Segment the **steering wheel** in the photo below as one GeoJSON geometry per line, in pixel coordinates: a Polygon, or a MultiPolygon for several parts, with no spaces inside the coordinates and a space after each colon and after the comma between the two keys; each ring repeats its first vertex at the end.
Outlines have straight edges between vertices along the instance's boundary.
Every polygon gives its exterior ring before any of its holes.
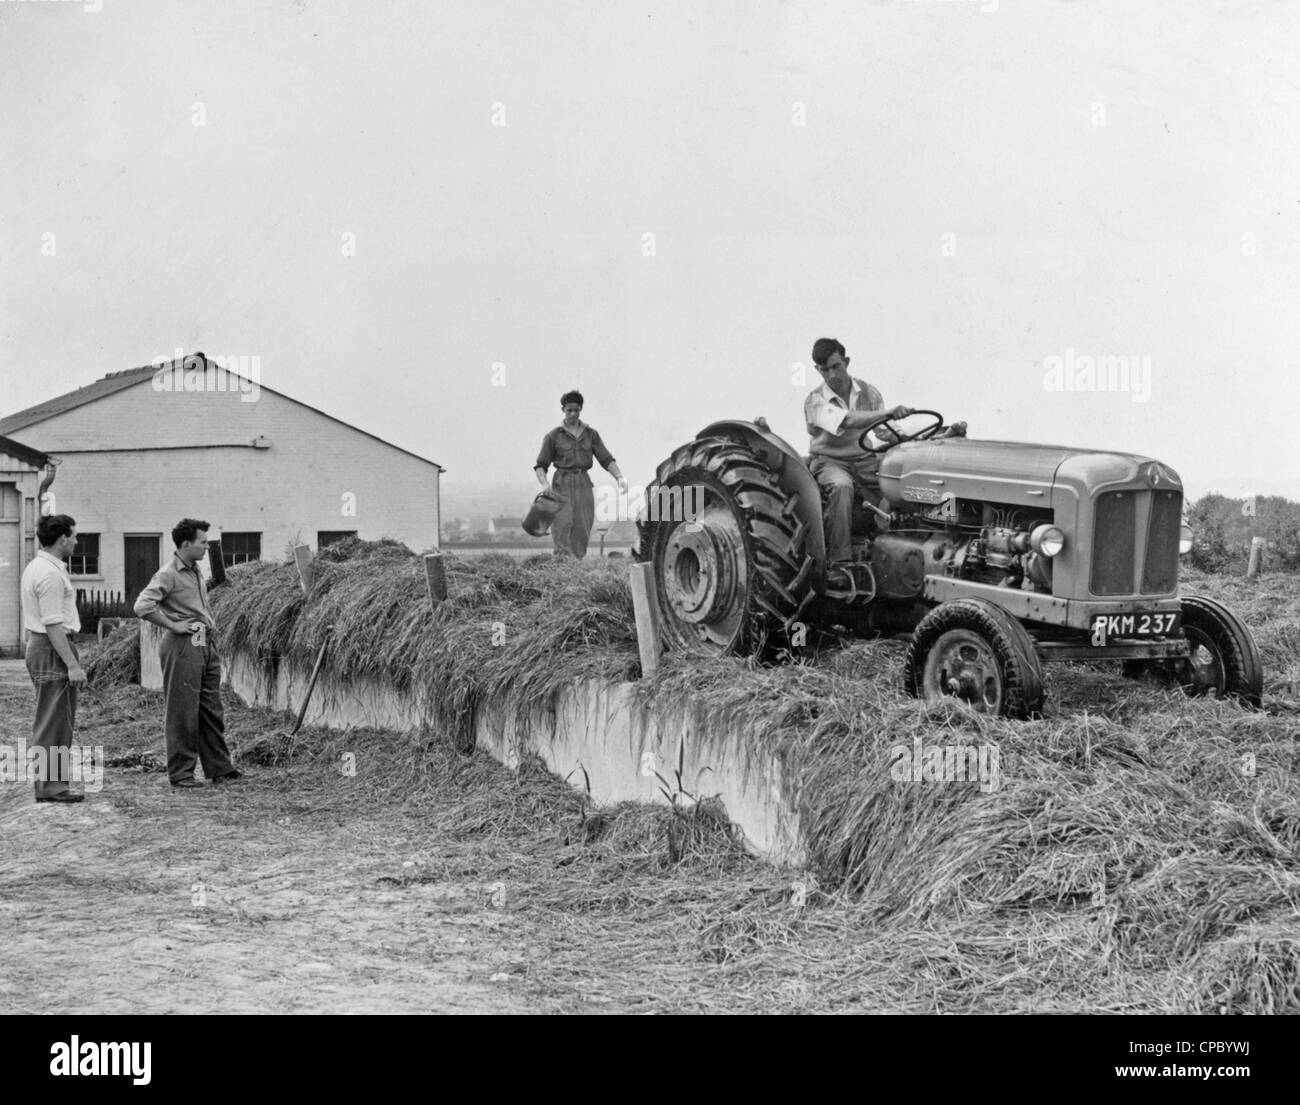
{"type": "Polygon", "coordinates": [[[918,415],[928,416],[933,420],[914,433],[907,435],[900,434],[887,419],[864,431],[859,438],[859,448],[868,453],[883,453],[897,445],[914,441],[927,440],[933,438],[945,429],[942,415],[938,411],[917,409],[906,417],[918,415]],[[897,435],[897,440],[873,448],[867,444],[867,436],[881,426],[886,426],[897,435]]]}

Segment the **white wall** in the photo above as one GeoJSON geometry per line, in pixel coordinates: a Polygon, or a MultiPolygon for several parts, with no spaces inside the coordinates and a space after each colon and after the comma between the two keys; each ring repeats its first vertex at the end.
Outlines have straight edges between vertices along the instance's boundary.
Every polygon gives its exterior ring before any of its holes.
{"type": "Polygon", "coordinates": [[[20,651],[23,637],[21,618],[20,588],[21,574],[29,559],[29,546],[35,548],[29,518],[35,516],[34,504],[29,506],[28,500],[34,500],[39,491],[40,472],[20,461],[0,454],[0,655],[14,655],[20,651]]]}
{"type": "MultiPolygon", "coordinates": [[[[800,866],[806,859],[796,798],[780,756],[768,748],[755,746],[747,729],[696,721],[684,702],[640,705],[634,700],[634,684],[579,680],[559,693],[554,714],[544,711],[520,725],[509,699],[483,702],[474,714],[475,745],[514,770],[525,752],[537,752],[552,773],[587,793],[599,804],[666,801],[655,771],[671,779],[682,756],[682,803],[689,806],[693,797],[718,797],[731,821],[742,829],[747,848],[774,863],[800,866]]],[[[317,684],[306,715],[306,723],[330,728],[379,727],[407,734],[432,723],[412,696],[383,683],[363,680],[340,683],[325,675],[317,684]]],[[[223,656],[225,684],[247,702],[292,712],[301,707],[309,680],[310,667],[282,661],[278,679],[270,683],[243,652],[223,656]]],[[[161,689],[161,670],[156,661],[157,636],[142,636],[142,686],[161,689]]]]}
{"type": "Polygon", "coordinates": [[[56,510],[76,517],[79,531],[100,534],[101,578],[85,581],[85,586],[114,590],[123,589],[123,534],[162,532],[164,553],[171,548],[169,530],[183,516],[201,517],[223,532],[261,532],[262,559],[279,559],[295,538],[315,548],[317,530],[357,530],[367,540],[391,535],[419,551],[438,545],[438,471],[435,466],[264,388],[251,403],[237,392],[158,392],[147,377],[142,383],[14,434],[21,442],[64,459],[53,487],[56,510]],[[270,449],[254,449],[250,444],[261,435],[270,441],[270,449]],[[87,449],[127,450],[87,453],[87,449]]]}

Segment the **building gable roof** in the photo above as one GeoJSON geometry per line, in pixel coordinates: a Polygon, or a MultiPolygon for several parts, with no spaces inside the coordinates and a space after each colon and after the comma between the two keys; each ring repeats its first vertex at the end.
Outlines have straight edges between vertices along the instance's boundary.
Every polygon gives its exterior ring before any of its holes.
{"type": "MultiPolygon", "coordinates": [[[[202,359],[205,371],[208,366],[221,367],[199,352],[163,365],[154,364],[108,374],[100,380],[0,419],[0,437],[29,427],[59,415],[153,379],[154,375],[161,370],[195,367],[195,359],[202,359]]],[[[385,445],[438,468],[440,472],[447,470],[438,463],[402,448],[318,409],[259,383],[258,388],[272,393],[385,445]]],[[[234,377],[240,374],[224,370],[234,377]]]]}
{"type": "Polygon", "coordinates": [[[37,468],[43,467],[50,462],[47,455],[0,434],[0,452],[37,468]]]}
{"type": "Polygon", "coordinates": [[[126,389],[146,379],[150,379],[157,368],[151,365],[135,369],[108,374],[103,378],[73,391],[38,404],[0,419],[0,435],[7,435],[99,399],[126,389]]]}

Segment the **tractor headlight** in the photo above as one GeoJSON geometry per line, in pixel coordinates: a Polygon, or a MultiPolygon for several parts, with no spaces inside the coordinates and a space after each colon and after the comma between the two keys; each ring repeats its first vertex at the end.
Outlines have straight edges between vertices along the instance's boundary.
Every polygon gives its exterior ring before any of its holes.
{"type": "Polygon", "coordinates": [[[1180,528],[1179,553],[1182,555],[1189,553],[1193,545],[1193,532],[1190,526],[1184,523],[1180,528]]]}
{"type": "Polygon", "coordinates": [[[1063,549],[1065,544],[1065,537],[1063,533],[1058,527],[1048,524],[1043,524],[1034,528],[1029,537],[1029,543],[1032,550],[1042,556],[1048,558],[1056,557],[1063,549]]]}

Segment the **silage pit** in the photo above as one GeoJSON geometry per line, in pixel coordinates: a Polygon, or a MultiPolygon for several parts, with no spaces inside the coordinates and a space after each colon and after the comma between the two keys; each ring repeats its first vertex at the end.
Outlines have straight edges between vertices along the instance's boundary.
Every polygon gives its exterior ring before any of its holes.
{"type": "MultiPolygon", "coordinates": [[[[897,642],[867,642],[826,658],[825,664],[766,669],[729,661],[687,673],[668,667],[661,679],[631,686],[632,703],[678,701],[676,722],[690,718],[703,747],[696,764],[709,767],[723,727],[743,731],[750,758],[781,764],[783,800],[799,816],[798,840],[826,885],[850,889],[871,924],[965,927],[992,917],[1031,913],[1064,924],[1069,917],[1095,921],[1089,953],[1106,972],[1118,962],[1181,973],[1251,931],[1280,907],[1294,909],[1294,899],[1264,892],[1281,874],[1295,875],[1296,743],[1290,701],[1272,699],[1262,716],[1121,682],[1101,672],[1053,674],[1053,717],[1013,731],[1003,723],[920,709],[898,696],[892,677],[897,642]],[[919,733],[924,740],[997,742],[1003,748],[1004,788],[996,793],[950,795],[891,791],[880,776],[887,746],[919,733]],[[1217,891],[1149,883],[1153,871],[1187,853],[1226,848],[1249,874],[1217,891]],[[1029,801],[1025,831],[986,835],[997,814],[1020,818],[1029,801]],[[1257,775],[1243,777],[1239,760],[1249,747],[1257,775]],[[1227,907],[1210,900],[1240,894],[1246,899],[1227,907]],[[1228,819],[1211,814],[1215,803],[1234,812],[1228,819]],[[1035,788],[1055,790],[1057,800],[1037,797],[1035,788]],[[925,841],[911,839],[924,826],[925,841]]],[[[733,862],[723,843],[706,834],[696,841],[688,822],[667,820],[641,837],[624,825],[619,863],[671,877],[675,868],[733,862]]],[[[1266,940],[1236,953],[1243,981],[1227,988],[1227,1004],[1264,1002],[1256,977],[1283,1007],[1290,944],[1266,940]]],[[[573,853],[555,860],[565,871],[609,856],[617,803],[603,803],[566,822],[573,853]]],[[[624,636],[609,655],[577,658],[568,681],[529,676],[542,716],[563,714],[560,697],[602,667],[626,670],[630,638],[624,636]]],[[[546,603],[546,587],[518,581],[476,588],[460,597],[466,610],[491,613],[497,600],[546,603]]],[[[764,929],[753,918],[716,929],[724,961],[760,953],[764,929]]],[[[452,709],[480,711],[492,701],[488,676],[504,680],[503,653],[452,709]]],[[[538,749],[517,733],[524,710],[516,705],[496,737],[507,759],[538,749]]],[[[601,894],[587,902],[592,911],[632,913],[655,905],[643,895],[601,894]]],[[[502,815],[485,810],[470,833],[494,835],[502,815]]],[[[431,704],[409,668],[404,685],[422,710],[431,704]]],[[[599,621],[574,615],[565,624],[591,627],[599,621]]],[[[938,980],[945,987],[963,973],[958,967],[938,980]]],[[[744,813],[723,800],[728,820],[744,813]]],[[[581,628],[562,639],[582,644],[581,628]]],[[[535,640],[522,656],[541,656],[535,640]]],[[[279,664],[280,679],[297,662],[279,664]]],[[[608,641],[587,642],[598,653],[608,641]]],[[[665,806],[662,817],[682,818],[665,806]]]]}

